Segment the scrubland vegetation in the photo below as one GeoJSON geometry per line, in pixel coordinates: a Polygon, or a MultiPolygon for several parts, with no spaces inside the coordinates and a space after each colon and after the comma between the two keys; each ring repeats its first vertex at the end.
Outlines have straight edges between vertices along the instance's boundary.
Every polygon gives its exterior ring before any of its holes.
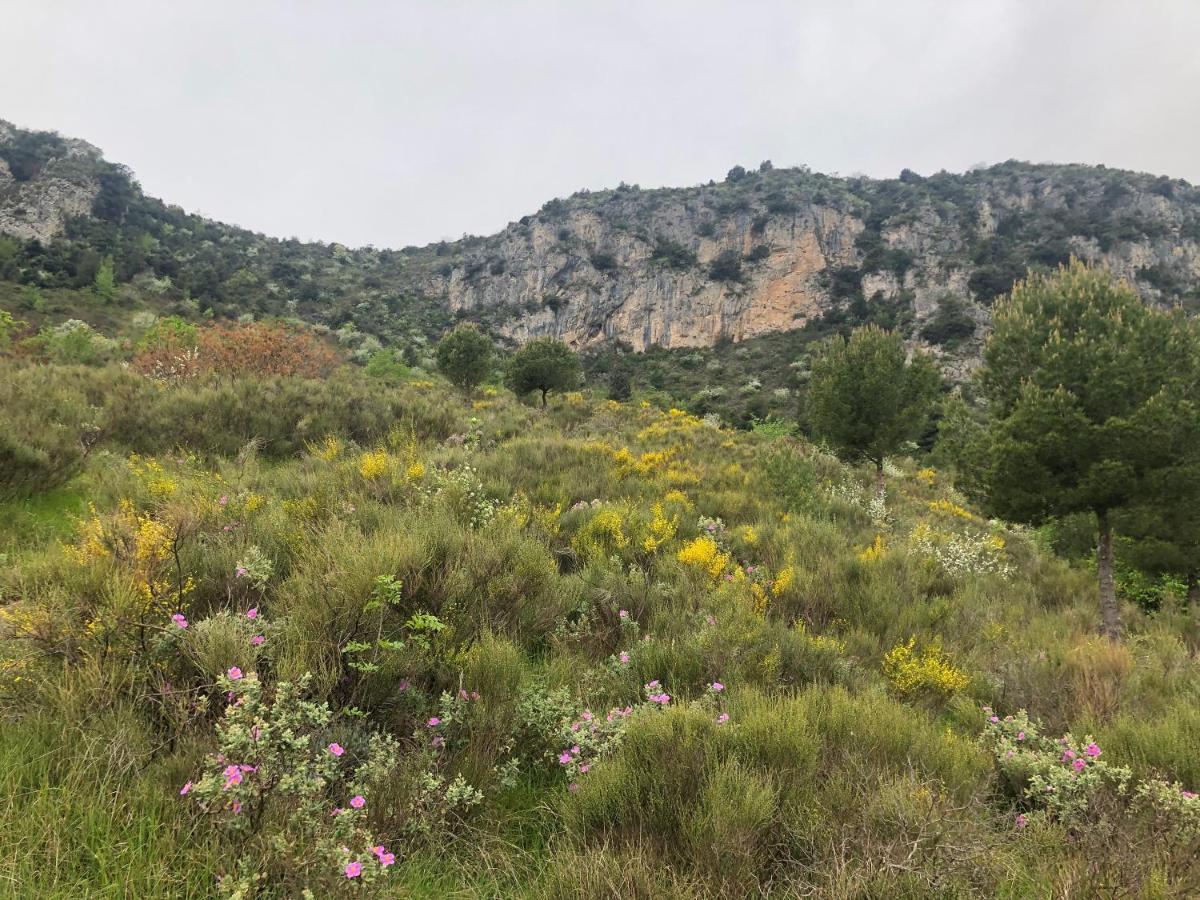
{"type": "MultiPolygon", "coordinates": [[[[0,649],[0,893],[13,896],[444,897],[1186,897],[1200,892],[1200,622],[1176,581],[1116,593],[1121,636],[1103,636],[1094,568],[1055,554],[1094,496],[1012,512],[1040,527],[1012,525],[979,513],[1021,479],[997,448],[1019,446],[1032,483],[1052,499],[1051,457],[1019,420],[959,409],[940,454],[932,458],[906,443],[924,424],[914,407],[899,424],[874,411],[889,447],[825,429],[829,450],[778,420],[739,432],[670,407],[571,390],[577,363],[546,369],[563,351],[538,346],[506,378],[472,369],[473,352],[437,354],[450,381],[398,363],[350,367],[310,334],[267,325],[193,326],[162,321],[151,337],[123,336],[90,364],[29,347],[0,364],[0,462],[5,500],[0,504],[0,649]]],[[[903,401],[932,393],[922,361],[894,360],[892,337],[875,329],[828,348],[815,378],[850,351],[917,373],[903,401]]],[[[1145,510],[1130,500],[1112,513],[1129,540],[1171,542],[1141,525],[1145,510]]],[[[1126,430],[1117,436],[1152,484],[1164,471],[1132,451],[1126,430]]],[[[879,396],[844,388],[845,416],[879,396]]],[[[1031,386],[1006,411],[1043,410],[1031,386]]]]}

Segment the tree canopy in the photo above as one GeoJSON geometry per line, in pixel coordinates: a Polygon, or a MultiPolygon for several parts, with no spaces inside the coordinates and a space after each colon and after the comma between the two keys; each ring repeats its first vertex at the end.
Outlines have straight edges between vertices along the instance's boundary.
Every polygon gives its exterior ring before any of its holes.
{"type": "Polygon", "coordinates": [[[469,392],[485,380],[492,371],[494,348],[492,341],[472,324],[462,324],[445,335],[436,346],[436,360],[439,371],[458,387],[469,392]]]}
{"type": "Polygon", "coordinates": [[[1197,421],[1195,405],[1197,354],[1195,331],[1179,315],[1150,309],[1128,284],[1113,279],[1109,272],[1074,261],[1050,275],[1032,274],[997,305],[993,332],[985,348],[981,383],[989,414],[982,477],[991,507],[1002,516],[1034,524],[1076,512],[1094,512],[1097,521],[1100,601],[1107,633],[1115,637],[1121,628],[1112,577],[1111,513],[1132,506],[1163,487],[1195,441],[1197,421]]]}
{"type": "Polygon", "coordinates": [[[549,391],[565,391],[576,387],[580,380],[582,369],[578,356],[562,342],[551,338],[540,338],[529,342],[514,355],[508,367],[507,382],[512,390],[520,396],[535,390],[540,391],[542,407],[546,406],[549,391]]]}
{"type": "Polygon", "coordinates": [[[811,429],[846,460],[867,460],[876,466],[878,490],[882,491],[883,459],[915,436],[924,425],[940,385],[940,375],[934,363],[925,354],[915,353],[910,360],[902,336],[870,325],[855,330],[848,341],[840,335],[832,338],[819,350],[813,361],[806,410],[811,429]]]}

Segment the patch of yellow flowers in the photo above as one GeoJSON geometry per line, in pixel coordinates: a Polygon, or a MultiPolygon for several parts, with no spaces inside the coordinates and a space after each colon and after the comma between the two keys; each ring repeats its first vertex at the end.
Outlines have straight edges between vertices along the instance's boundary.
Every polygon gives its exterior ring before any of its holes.
{"type": "Polygon", "coordinates": [[[966,673],[954,666],[936,644],[925,648],[923,652],[918,653],[915,648],[915,639],[911,638],[907,643],[896,646],[885,655],[883,661],[883,670],[894,692],[903,698],[924,693],[948,697],[958,694],[968,687],[970,680],[966,673]]]}

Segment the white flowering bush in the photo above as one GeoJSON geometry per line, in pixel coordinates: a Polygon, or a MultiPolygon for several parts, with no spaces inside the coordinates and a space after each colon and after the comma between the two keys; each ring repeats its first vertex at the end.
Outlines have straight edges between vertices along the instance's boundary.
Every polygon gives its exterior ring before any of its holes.
{"type": "Polygon", "coordinates": [[[953,577],[963,577],[987,574],[995,574],[1006,578],[1011,576],[1013,569],[1004,552],[1005,544],[1003,539],[995,535],[965,535],[952,532],[937,532],[925,523],[920,523],[909,536],[909,553],[922,556],[932,561],[953,577]]]}
{"type": "Polygon", "coordinates": [[[433,496],[443,496],[447,498],[466,524],[475,530],[481,528],[490,522],[497,512],[496,502],[488,497],[476,472],[471,466],[465,465],[454,469],[439,469],[434,472],[433,496]]]}

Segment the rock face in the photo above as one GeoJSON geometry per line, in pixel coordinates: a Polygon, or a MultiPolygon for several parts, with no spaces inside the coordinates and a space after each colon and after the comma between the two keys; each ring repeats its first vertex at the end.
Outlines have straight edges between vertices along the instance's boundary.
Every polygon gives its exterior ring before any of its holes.
{"type": "Polygon", "coordinates": [[[650,223],[659,241],[690,249],[696,264],[675,267],[654,256],[658,245],[625,230],[612,229],[601,214],[591,210],[571,210],[558,220],[531,222],[528,232],[505,233],[499,250],[506,271],[483,278],[472,277],[469,264],[452,272],[443,285],[451,310],[472,313],[491,307],[516,307],[523,313],[504,324],[504,332],[519,341],[550,334],[578,346],[616,338],[641,350],[653,345],[672,347],[707,346],[726,336],[735,340],[797,327],[822,310],[822,274],[829,269],[854,263],[854,241],[863,223],[834,208],[814,206],[755,232],[751,214],[740,212],[706,236],[705,215],[693,205],[676,201],[654,210],[650,223]],[[708,270],[723,253],[735,254],[746,280],[713,279],[708,270]],[[759,244],[777,248],[752,266],[740,261],[759,244]]]}
{"type": "Polygon", "coordinates": [[[1094,167],[1006,164],[966,175],[906,176],[896,181],[827,178],[801,170],[772,170],[693,189],[643,191],[629,187],[557,201],[473,247],[431,279],[426,290],[442,295],[455,313],[485,319],[515,341],[550,335],[582,348],[616,338],[641,351],[651,346],[693,347],[799,327],[815,317],[852,309],[860,320],[879,317],[935,350],[952,374],[970,369],[989,323],[991,302],[1030,267],[1052,266],[1074,255],[1104,265],[1135,284],[1148,301],[1168,303],[1200,297],[1200,192],[1184,182],[1094,167]]]}
{"type": "Polygon", "coordinates": [[[1096,166],[1007,163],[962,174],[918,175],[905,169],[897,179],[837,178],[802,169],[732,170],[723,182],[687,188],[644,190],[631,185],[554,200],[495,235],[396,251],[277,240],[203,219],[145,196],[126,169],[105,161],[95,146],[49,133],[24,131],[0,120],[0,232],[27,241],[11,278],[53,286],[76,284],[100,255],[112,256],[123,278],[153,277],[156,290],[230,318],[248,311],[291,316],[404,345],[434,340],[455,317],[475,318],[515,342],[553,335],[580,349],[618,340],[636,349],[701,347],[795,329],[818,319],[844,324],[878,322],[933,350],[951,377],[961,377],[975,365],[991,319],[991,304],[1031,268],[1050,268],[1074,256],[1105,265],[1135,285],[1147,302],[1200,308],[1200,190],[1182,181],[1096,166]]]}
{"type": "MultiPolygon", "coordinates": [[[[26,240],[48,241],[62,233],[69,217],[89,215],[99,190],[95,167],[101,158],[100,150],[83,141],[55,137],[51,158],[30,167],[31,172],[15,171],[8,160],[0,157],[0,231],[26,240]]],[[[19,131],[9,123],[0,120],[0,146],[11,145],[19,131]]]]}

